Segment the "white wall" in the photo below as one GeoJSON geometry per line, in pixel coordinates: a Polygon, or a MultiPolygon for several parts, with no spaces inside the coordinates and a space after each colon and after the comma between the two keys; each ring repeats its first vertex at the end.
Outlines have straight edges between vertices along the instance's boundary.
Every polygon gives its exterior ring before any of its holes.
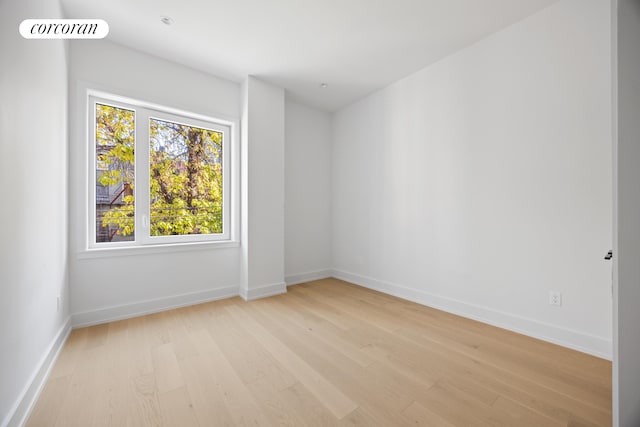
{"type": "Polygon", "coordinates": [[[331,153],[332,147],[331,114],[286,99],[285,106],[285,274],[287,285],[329,276],[332,262],[331,253],[331,153]]]}
{"type": "Polygon", "coordinates": [[[85,324],[172,306],[237,294],[240,281],[240,263],[241,253],[238,247],[108,257],[84,258],[82,253],[86,242],[87,177],[87,146],[85,132],[86,103],[85,86],[129,97],[205,115],[240,119],[240,88],[238,84],[221,79],[105,41],[72,41],[70,56],[70,222],[70,267],[71,307],[75,324],[85,324]]]}
{"type": "Polygon", "coordinates": [[[243,84],[242,93],[243,106],[242,117],[243,122],[242,149],[243,162],[242,179],[242,217],[242,281],[240,293],[246,300],[286,292],[284,276],[284,90],[253,77],[249,76],[243,84]]]}
{"type": "Polygon", "coordinates": [[[600,0],[564,0],[436,64],[422,70],[337,113],[334,120],[333,185],[333,260],[339,277],[482,320],[604,356],[611,356],[611,269],[602,257],[611,246],[611,89],[609,1],[600,0]],[[563,292],[563,307],[550,306],[548,301],[550,290],[563,292]]]}
{"type": "Polygon", "coordinates": [[[614,399],[614,426],[633,427],[640,425],[640,335],[637,330],[640,323],[640,312],[637,305],[640,300],[640,265],[637,258],[640,253],[640,194],[639,190],[640,176],[640,52],[638,48],[640,41],[640,0],[620,0],[613,3],[619,7],[614,13],[614,35],[617,39],[617,89],[616,93],[617,115],[615,146],[616,150],[616,168],[615,172],[617,199],[614,208],[615,214],[615,233],[614,258],[616,274],[614,324],[614,373],[613,377],[614,399]]]}
{"type": "Polygon", "coordinates": [[[0,181],[2,185],[2,207],[0,211],[0,222],[3,226],[0,242],[0,388],[0,425],[18,425],[26,413],[53,356],[68,331],[67,252],[67,136],[66,132],[67,82],[66,45],[61,41],[24,40],[18,33],[19,23],[24,19],[44,16],[48,18],[62,17],[58,1],[26,0],[21,2],[5,1],[0,3],[0,157],[0,181]],[[58,311],[56,297],[62,297],[62,305],[58,311]]]}

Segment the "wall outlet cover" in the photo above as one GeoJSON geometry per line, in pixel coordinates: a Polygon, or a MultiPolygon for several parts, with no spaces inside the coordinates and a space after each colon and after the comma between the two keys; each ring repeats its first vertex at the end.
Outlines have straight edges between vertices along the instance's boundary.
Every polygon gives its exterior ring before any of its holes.
{"type": "Polygon", "coordinates": [[[555,291],[551,291],[549,294],[549,304],[551,305],[558,306],[562,306],[562,294],[559,292],[555,291]]]}

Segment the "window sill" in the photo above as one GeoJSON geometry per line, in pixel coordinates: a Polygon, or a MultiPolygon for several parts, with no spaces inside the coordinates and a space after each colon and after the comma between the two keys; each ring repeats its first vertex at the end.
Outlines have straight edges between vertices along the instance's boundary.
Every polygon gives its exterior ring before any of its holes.
{"type": "Polygon", "coordinates": [[[221,249],[235,248],[240,247],[240,242],[236,241],[216,241],[212,242],[199,242],[179,243],[121,247],[99,248],[93,248],[84,250],[77,252],[77,259],[90,259],[116,257],[142,255],[183,252],[196,251],[203,251],[221,249]]]}

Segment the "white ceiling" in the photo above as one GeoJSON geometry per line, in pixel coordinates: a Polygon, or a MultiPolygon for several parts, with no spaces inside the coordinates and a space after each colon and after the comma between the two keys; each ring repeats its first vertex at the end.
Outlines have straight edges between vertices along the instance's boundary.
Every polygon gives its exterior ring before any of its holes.
{"type": "Polygon", "coordinates": [[[179,0],[62,0],[65,13],[70,18],[102,18],[111,25],[108,40],[238,82],[250,74],[285,88],[289,96],[300,101],[329,111],[333,111],[422,68],[557,1],[553,0],[179,0]],[[159,21],[163,14],[172,17],[175,23],[168,27],[159,21]],[[321,81],[330,85],[325,89],[320,88],[321,81]]]}

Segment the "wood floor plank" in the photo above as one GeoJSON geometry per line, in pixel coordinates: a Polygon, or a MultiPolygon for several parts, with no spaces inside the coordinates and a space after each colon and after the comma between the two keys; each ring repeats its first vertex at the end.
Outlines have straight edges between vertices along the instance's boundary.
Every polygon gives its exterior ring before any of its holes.
{"type": "Polygon", "coordinates": [[[537,347],[551,348],[555,351],[538,351],[535,359],[530,359],[531,347],[519,345],[514,338],[514,333],[496,328],[485,328],[478,330],[469,327],[469,319],[464,319],[467,323],[451,322],[449,317],[435,315],[427,310],[418,310],[419,306],[413,303],[408,303],[416,306],[409,310],[403,305],[395,308],[400,310],[402,315],[415,320],[415,324],[420,324],[425,332],[429,332],[430,334],[453,339],[462,344],[495,355],[502,355],[517,360],[523,360],[528,365],[535,364],[545,369],[555,370],[554,374],[570,374],[587,379],[592,383],[605,388],[610,388],[610,364],[603,360],[592,357],[586,360],[582,358],[581,362],[597,362],[595,363],[576,363],[576,360],[563,357],[567,353],[565,349],[559,346],[533,339],[528,340],[537,347]],[[499,335],[494,334],[496,330],[502,333],[499,335]]]}
{"type": "Polygon", "coordinates": [[[127,410],[128,402],[128,373],[127,369],[128,359],[128,354],[126,345],[128,340],[128,320],[110,323],[106,343],[103,349],[105,360],[105,376],[103,380],[103,384],[99,385],[100,392],[97,399],[93,426],[123,426],[127,424],[128,416],[127,410]]]}
{"type": "Polygon", "coordinates": [[[153,373],[153,362],[151,352],[152,348],[149,341],[145,326],[145,317],[140,317],[129,319],[126,349],[128,350],[128,357],[127,370],[129,378],[132,379],[151,374],[153,373]]]}
{"type": "Polygon", "coordinates": [[[68,391],[71,379],[70,376],[52,378],[48,381],[43,390],[38,401],[35,406],[31,416],[25,426],[32,427],[45,426],[55,424],[63,401],[68,391]]]}
{"type": "Polygon", "coordinates": [[[518,372],[520,376],[533,382],[547,384],[556,390],[573,397],[584,402],[589,402],[601,408],[606,408],[610,400],[610,392],[594,383],[575,375],[570,374],[556,367],[546,367],[539,364],[537,360],[521,355],[516,356],[501,352],[488,352],[483,349],[466,346],[452,338],[441,336],[436,336],[423,328],[417,332],[415,327],[397,330],[395,334],[418,342],[431,343],[436,343],[450,350],[507,371],[518,372]]]}
{"type": "Polygon", "coordinates": [[[357,406],[354,402],[300,358],[292,351],[275,338],[261,325],[237,307],[233,306],[224,308],[246,327],[247,331],[271,353],[279,362],[288,367],[289,371],[307,388],[339,419],[353,411],[357,406]]]}
{"type": "Polygon", "coordinates": [[[342,294],[371,302],[377,302],[378,306],[385,307],[392,307],[394,313],[401,313],[402,317],[414,318],[417,322],[431,326],[435,325],[446,329],[479,334],[482,338],[483,345],[492,342],[510,346],[513,350],[528,351],[534,351],[538,359],[542,358],[552,361],[554,365],[559,365],[569,369],[579,367],[584,369],[583,374],[587,376],[593,375],[605,380],[610,377],[610,361],[598,358],[547,342],[531,338],[524,335],[458,316],[395,297],[384,294],[339,280],[331,279],[316,282],[317,287],[322,286],[334,291],[339,290],[342,294]]]}
{"type": "Polygon", "coordinates": [[[61,351],[57,361],[52,370],[49,378],[53,379],[70,375],[74,372],[79,358],[85,347],[89,327],[71,331],[71,332],[64,346],[64,351],[61,351]]]}
{"type": "Polygon", "coordinates": [[[343,295],[335,292],[328,295],[325,291],[320,291],[314,288],[308,288],[321,301],[328,305],[336,308],[350,314],[350,316],[379,328],[387,332],[393,332],[397,329],[407,325],[399,316],[390,315],[380,310],[376,310],[376,308],[359,299],[349,299],[343,295]]]}
{"type": "Polygon", "coordinates": [[[311,427],[333,426],[337,424],[338,420],[315,396],[300,383],[296,382],[295,384],[279,392],[283,400],[287,401],[292,409],[296,411],[300,418],[304,419],[305,424],[311,427]]]}
{"type": "Polygon", "coordinates": [[[293,385],[297,380],[290,372],[275,359],[268,352],[259,342],[254,339],[229,315],[225,311],[216,318],[216,322],[209,324],[207,329],[245,384],[266,378],[273,384],[274,389],[281,390],[293,385]]]}
{"type": "MultiPolygon", "coordinates": [[[[423,343],[420,348],[420,353],[426,359],[432,359],[431,364],[441,369],[446,377],[459,379],[461,373],[469,381],[474,382],[499,394],[510,396],[517,395],[533,409],[539,410],[551,414],[560,421],[565,421],[581,419],[585,416],[605,425],[610,417],[610,411],[586,403],[561,391],[555,389],[549,384],[541,384],[535,379],[523,377],[520,372],[513,372],[491,363],[488,364],[468,356],[459,354],[446,347],[423,343]]],[[[404,353],[399,355],[392,355],[391,358],[408,364],[412,369],[419,370],[423,369],[423,365],[404,353]]],[[[399,345],[402,350],[406,351],[405,346],[399,345]]]]}
{"type": "Polygon", "coordinates": [[[477,361],[468,357],[459,355],[445,348],[440,348],[436,346],[422,346],[417,354],[412,352],[400,342],[391,347],[385,347],[376,343],[375,351],[385,354],[391,361],[403,365],[416,372],[426,371],[429,375],[433,375],[432,370],[437,369],[445,378],[472,383],[479,391],[485,388],[494,392],[508,396],[517,395],[522,402],[532,409],[540,411],[560,421],[566,422],[581,419],[585,414],[588,418],[596,420],[599,425],[606,425],[610,417],[610,413],[585,404],[571,397],[552,389],[524,379],[516,374],[477,361]],[[418,360],[418,353],[422,357],[422,361],[418,360]]]}
{"type": "Polygon", "coordinates": [[[529,425],[555,427],[562,427],[567,425],[567,423],[558,421],[544,415],[528,408],[504,396],[499,396],[492,405],[495,408],[499,408],[511,416],[513,420],[512,425],[529,425]]]}
{"type": "Polygon", "coordinates": [[[199,425],[196,417],[188,394],[185,387],[181,387],[159,394],[159,399],[163,423],[164,427],[198,427],[199,425]]]}
{"type": "Polygon", "coordinates": [[[312,289],[308,288],[304,288],[300,286],[296,286],[290,293],[291,296],[299,301],[304,301],[308,306],[312,307],[313,312],[339,328],[344,329],[348,329],[355,324],[359,324],[360,320],[354,317],[347,311],[343,311],[335,307],[331,304],[327,304],[318,298],[318,294],[312,293],[312,289]]]}
{"type": "Polygon", "coordinates": [[[291,287],[287,294],[248,303],[237,297],[72,331],[26,426],[262,426],[279,425],[302,426],[532,426],[611,427],[611,362],[334,279],[325,279],[291,287]]]}
{"type": "Polygon", "coordinates": [[[266,416],[270,419],[273,425],[295,427],[302,427],[308,425],[306,421],[308,414],[301,415],[291,407],[288,401],[285,400],[279,390],[266,378],[262,377],[248,384],[247,387],[258,402],[266,416]]]}
{"type": "Polygon", "coordinates": [[[297,307],[294,311],[289,303],[288,305],[283,299],[274,299],[273,305],[278,308],[278,315],[289,322],[293,325],[297,325],[305,328],[314,335],[315,338],[339,351],[363,367],[367,367],[374,363],[374,360],[369,357],[351,342],[343,339],[340,335],[331,333],[329,329],[325,327],[326,322],[312,316],[301,307],[297,307]]]}
{"type": "Polygon", "coordinates": [[[225,405],[236,425],[245,426],[267,426],[272,424],[264,415],[259,405],[238,375],[229,361],[206,330],[200,330],[190,334],[198,349],[200,356],[205,362],[202,369],[212,379],[212,383],[218,391],[218,395],[223,399],[225,405]]]}
{"type": "Polygon", "coordinates": [[[385,427],[389,426],[385,422],[378,419],[374,415],[369,413],[366,409],[362,408],[358,408],[352,412],[342,419],[339,424],[340,426],[359,427],[385,427]]]}
{"type": "Polygon", "coordinates": [[[359,329],[355,333],[355,338],[369,342],[365,348],[373,356],[383,360],[387,358],[394,360],[401,366],[406,366],[412,371],[424,373],[428,376],[433,377],[443,374],[460,379],[457,371],[463,372],[477,376],[482,374],[482,387],[497,388],[504,392],[511,393],[517,393],[530,404],[535,405],[535,409],[552,413],[560,420],[585,420],[580,414],[588,414],[588,419],[593,419],[601,425],[605,425],[610,417],[610,411],[599,409],[589,405],[585,405],[571,397],[556,390],[527,381],[511,372],[482,364],[470,357],[461,357],[446,347],[436,346],[429,344],[421,345],[417,350],[411,347],[410,343],[379,329],[359,329]],[[504,377],[509,386],[499,382],[504,377]],[[435,360],[433,357],[433,351],[440,354],[435,360]],[[426,355],[432,358],[427,362],[426,355]],[[535,391],[534,395],[530,394],[531,389],[535,391]],[[560,406],[557,402],[563,402],[560,406]]]}
{"type": "Polygon", "coordinates": [[[326,323],[324,327],[332,330],[334,334],[350,342],[354,345],[359,348],[369,343],[368,338],[359,336],[352,333],[355,329],[363,328],[367,328],[366,323],[361,320],[351,317],[345,314],[339,322],[335,319],[334,308],[327,304],[321,302],[312,295],[298,291],[288,293],[295,301],[296,307],[301,307],[319,318],[323,319],[326,323]]]}
{"type": "Polygon", "coordinates": [[[164,393],[184,386],[184,381],[182,377],[172,343],[167,343],[155,347],[152,351],[152,356],[157,387],[160,393],[164,393]]]}
{"type": "Polygon", "coordinates": [[[197,350],[193,344],[188,338],[188,333],[193,330],[193,324],[188,319],[190,311],[186,308],[182,308],[165,312],[164,323],[165,323],[170,340],[173,345],[174,352],[177,360],[180,360],[197,354],[197,350]]]}
{"type": "Polygon", "coordinates": [[[485,405],[453,387],[445,382],[439,382],[430,389],[428,395],[428,400],[421,402],[424,406],[449,422],[455,425],[466,426],[464,425],[483,426],[510,425],[500,421],[506,416],[496,411],[492,411],[485,405]]]}
{"type": "Polygon", "coordinates": [[[455,425],[427,408],[418,402],[414,402],[404,410],[403,409],[402,416],[407,421],[402,423],[402,424],[414,426],[435,427],[455,427],[455,425]]]}
{"type": "Polygon", "coordinates": [[[219,390],[216,386],[214,378],[210,375],[207,368],[206,355],[198,354],[194,356],[180,360],[179,363],[182,374],[185,380],[187,392],[193,405],[194,412],[199,424],[205,426],[210,425],[214,419],[217,426],[234,426],[235,424],[226,406],[224,399],[219,390]]]}
{"type": "Polygon", "coordinates": [[[171,338],[166,323],[166,314],[162,312],[158,313],[154,313],[143,317],[146,334],[146,339],[151,349],[153,349],[158,346],[171,342],[171,338]]]}
{"type": "Polygon", "coordinates": [[[160,404],[153,374],[145,374],[133,378],[129,378],[128,387],[127,426],[133,427],[137,426],[144,427],[155,427],[162,426],[162,415],[160,411],[160,404]]]}
{"type": "Polygon", "coordinates": [[[376,415],[380,419],[392,423],[398,412],[410,404],[411,398],[403,387],[394,387],[392,382],[387,381],[385,368],[378,371],[368,371],[330,346],[325,345],[314,338],[306,329],[297,327],[293,331],[291,325],[283,321],[279,325],[276,320],[280,316],[268,317],[268,310],[254,310],[250,311],[256,316],[260,323],[264,325],[280,340],[311,366],[329,380],[361,407],[376,415]]]}
{"type": "MultiPolygon", "coordinates": [[[[78,363],[71,377],[71,382],[69,388],[61,405],[59,413],[54,426],[86,427],[92,425],[96,415],[96,407],[99,402],[95,397],[96,393],[101,393],[104,387],[104,381],[106,377],[105,364],[105,354],[102,347],[92,345],[85,349],[79,358],[78,363]]],[[[105,333],[104,335],[106,339],[107,328],[104,328],[105,333]]]]}
{"type": "Polygon", "coordinates": [[[86,350],[98,347],[104,345],[106,341],[108,336],[109,324],[101,324],[93,326],[87,328],[87,336],[86,336],[84,349],[86,350]]]}

